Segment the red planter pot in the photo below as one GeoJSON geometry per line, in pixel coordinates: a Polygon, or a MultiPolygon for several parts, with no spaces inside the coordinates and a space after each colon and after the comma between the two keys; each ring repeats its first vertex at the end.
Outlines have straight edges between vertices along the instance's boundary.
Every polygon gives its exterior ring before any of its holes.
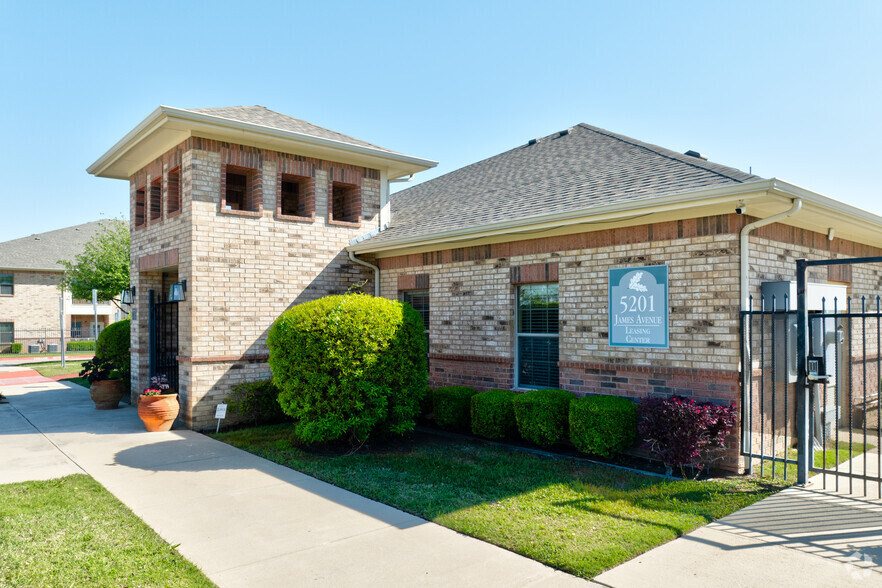
{"type": "Polygon", "coordinates": [[[174,421],[178,415],[180,407],[177,393],[172,394],[163,394],[152,396],[139,395],[138,414],[144,424],[147,431],[166,431],[170,430],[174,421]]]}

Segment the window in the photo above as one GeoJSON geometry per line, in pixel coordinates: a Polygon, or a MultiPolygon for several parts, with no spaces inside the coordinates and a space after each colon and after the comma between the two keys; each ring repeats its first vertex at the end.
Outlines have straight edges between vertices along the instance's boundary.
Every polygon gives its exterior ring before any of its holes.
{"type": "Polygon", "coordinates": [[[260,204],[256,187],[256,170],[227,166],[224,177],[225,182],[224,191],[223,210],[259,212],[260,204]]]}
{"type": "Polygon", "coordinates": [[[146,187],[141,187],[135,191],[135,209],[134,216],[136,228],[144,226],[146,222],[146,212],[145,208],[146,204],[146,187]]]}
{"type": "Polygon", "coordinates": [[[149,207],[150,221],[160,220],[162,216],[162,178],[161,177],[152,181],[150,185],[150,194],[149,207]]]}
{"type": "Polygon", "coordinates": [[[413,290],[401,292],[401,300],[406,303],[410,304],[420,315],[425,326],[425,334],[427,354],[429,349],[430,325],[430,319],[429,290],[413,290]]]}
{"type": "Polygon", "coordinates": [[[14,342],[14,322],[0,322],[0,346],[8,345],[14,342]]]}
{"type": "Polygon", "coordinates": [[[285,216],[294,216],[304,218],[311,218],[314,214],[314,193],[311,178],[286,174],[281,174],[278,214],[285,216]]]}
{"type": "Polygon", "coordinates": [[[14,278],[13,274],[0,274],[0,295],[8,296],[12,296],[14,293],[14,278]]]}
{"type": "Polygon", "coordinates": [[[167,215],[171,215],[181,211],[181,195],[180,186],[181,178],[180,167],[168,172],[166,184],[166,199],[167,215]]]}
{"type": "Polygon", "coordinates": [[[352,223],[360,223],[361,219],[361,192],[359,187],[355,185],[338,182],[332,182],[331,189],[331,220],[352,223]]]}
{"type": "Polygon", "coordinates": [[[522,285],[518,287],[516,366],[516,386],[528,388],[557,388],[559,384],[558,353],[558,334],[559,330],[558,311],[558,284],[554,283],[522,285]]]}
{"type": "Polygon", "coordinates": [[[71,332],[70,336],[74,339],[82,338],[83,336],[82,321],[71,321],[71,332]]]}

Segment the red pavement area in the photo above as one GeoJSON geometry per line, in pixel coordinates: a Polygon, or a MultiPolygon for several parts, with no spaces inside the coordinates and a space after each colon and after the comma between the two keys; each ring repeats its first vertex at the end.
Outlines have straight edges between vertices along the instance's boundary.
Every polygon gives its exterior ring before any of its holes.
{"type": "Polygon", "coordinates": [[[36,370],[28,369],[14,371],[0,372],[0,386],[27,384],[36,383],[50,382],[77,376],[77,373],[66,375],[48,377],[40,375],[36,370]]]}

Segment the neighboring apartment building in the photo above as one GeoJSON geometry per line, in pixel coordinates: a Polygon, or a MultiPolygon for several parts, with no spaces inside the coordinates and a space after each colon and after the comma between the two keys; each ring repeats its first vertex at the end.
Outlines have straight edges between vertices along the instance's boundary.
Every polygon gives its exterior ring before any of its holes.
{"type": "MultiPolygon", "coordinates": [[[[8,351],[12,342],[21,342],[26,352],[29,345],[44,346],[60,342],[61,320],[59,301],[62,293],[59,287],[64,269],[59,260],[72,260],[83,251],[86,243],[101,230],[101,220],[29,236],[0,243],[0,353],[8,351]]],[[[64,321],[65,339],[89,339],[94,337],[96,321],[91,301],[72,300],[70,293],[65,292],[64,321]]],[[[98,331],[119,318],[120,310],[108,301],[98,304],[98,331]]]]}
{"type": "MultiPolygon", "coordinates": [[[[650,394],[687,394],[699,399],[739,403],[741,367],[740,309],[769,282],[793,280],[794,259],[882,255],[882,218],[776,179],[765,179],[708,161],[698,153],[682,154],[586,125],[578,125],[389,196],[389,181],[433,167],[434,162],[399,154],[256,106],[192,110],[160,107],[88,169],[91,174],[128,180],[132,227],[132,283],[137,293],[133,318],[133,391],[144,386],[150,373],[169,369],[178,382],[184,423],[193,428],[211,426],[215,407],[237,382],[269,376],[265,338],[272,321],[290,305],[342,291],[367,278],[369,292],[410,302],[428,319],[430,383],[517,388],[562,387],[580,394],[604,392],[636,398],[650,394]],[[159,321],[161,297],[175,284],[186,285],[186,300],[175,304],[173,323],[159,321]],[[775,215],[775,222],[752,224],[775,215]]],[[[838,268],[810,274],[810,282],[838,284],[851,295],[875,294],[880,289],[878,271],[845,272],[838,268]]]]}

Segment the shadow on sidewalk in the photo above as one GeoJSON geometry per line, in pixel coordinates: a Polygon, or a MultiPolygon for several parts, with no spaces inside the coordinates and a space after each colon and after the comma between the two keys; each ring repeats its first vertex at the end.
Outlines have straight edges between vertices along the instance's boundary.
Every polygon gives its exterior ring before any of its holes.
{"type": "Polygon", "coordinates": [[[683,539],[707,544],[724,551],[761,548],[770,544],[790,548],[854,566],[850,573],[855,579],[868,578],[875,573],[882,573],[882,503],[860,497],[839,494],[821,489],[792,487],[721,519],[710,527],[715,529],[762,542],[745,545],[726,545],[701,537],[686,535],[683,539]]]}

